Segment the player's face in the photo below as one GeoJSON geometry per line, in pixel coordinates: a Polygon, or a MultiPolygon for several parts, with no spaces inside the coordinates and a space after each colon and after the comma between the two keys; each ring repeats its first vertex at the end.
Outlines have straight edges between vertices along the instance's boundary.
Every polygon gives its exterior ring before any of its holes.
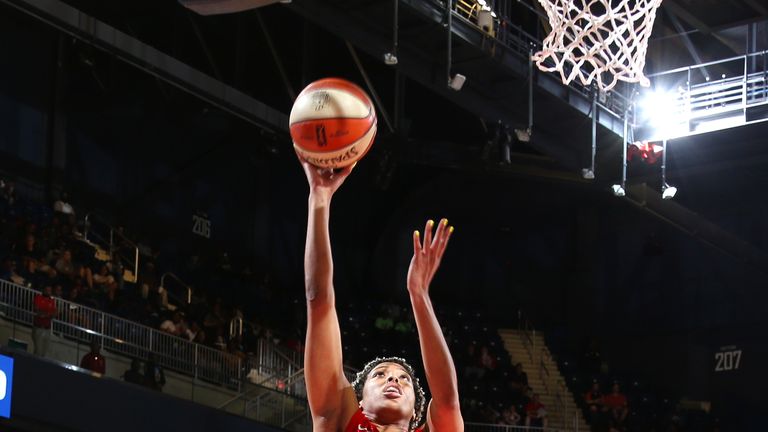
{"type": "Polygon", "coordinates": [[[376,366],[368,375],[364,384],[362,404],[363,410],[382,416],[390,417],[395,416],[400,419],[411,419],[415,413],[415,391],[413,385],[412,378],[402,366],[396,363],[385,362],[376,366]]]}

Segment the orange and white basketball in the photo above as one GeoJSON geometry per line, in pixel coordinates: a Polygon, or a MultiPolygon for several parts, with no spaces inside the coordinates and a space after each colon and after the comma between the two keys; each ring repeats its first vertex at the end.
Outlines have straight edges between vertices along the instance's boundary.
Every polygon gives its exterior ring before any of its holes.
{"type": "Polygon", "coordinates": [[[310,163],[319,167],[340,168],[348,166],[362,158],[370,148],[377,130],[377,120],[374,107],[366,92],[352,82],[338,78],[326,78],[314,82],[305,87],[294,102],[289,119],[290,133],[296,151],[310,163]]]}

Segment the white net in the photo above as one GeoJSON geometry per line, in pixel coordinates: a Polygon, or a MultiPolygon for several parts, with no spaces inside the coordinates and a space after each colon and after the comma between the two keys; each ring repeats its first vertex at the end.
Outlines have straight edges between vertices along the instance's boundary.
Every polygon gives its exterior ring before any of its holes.
{"type": "Polygon", "coordinates": [[[541,70],[549,72],[558,71],[565,85],[577,78],[586,86],[595,80],[600,90],[609,91],[620,81],[637,82],[644,86],[651,84],[643,72],[649,37],[652,31],[656,12],[662,0],[539,0],[547,14],[552,30],[543,43],[543,48],[532,57],[541,70]]]}

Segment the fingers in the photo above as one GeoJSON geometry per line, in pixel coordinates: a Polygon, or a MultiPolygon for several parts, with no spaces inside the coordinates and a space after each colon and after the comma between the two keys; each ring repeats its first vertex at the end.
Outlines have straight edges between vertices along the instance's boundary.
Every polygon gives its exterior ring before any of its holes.
{"type": "Polygon", "coordinates": [[[424,231],[425,235],[424,234],[424,239],[423,248],[426,249],[431,248],[433,240],[433,233],[434,221],[430,219],[426,223],[424,231]]]}
{"type": "Polygon", "coordinates": [[[438,249],[443,241],[444,234],[447,226],[448,222],[446,218],[442,218],[439,223],[436,231],[434,239],[430,246],[434,249],[438,249]]]}
{"type": "Polygon", "coordinates": [[[422,250],[420,240],[420,234],[418,230],[413,231],[413,238],[414,256],[418,256],[421,252],[422,250]]]}
{"type": "Polygon", "coordinates": [[[441,258],[447,246],[449,240],[454,230],[454,226],[449,226],[447,219],[444,219],[445,223],[443,225],[443,240],[439,245],[437,254],[438,258],[441,258]]]}

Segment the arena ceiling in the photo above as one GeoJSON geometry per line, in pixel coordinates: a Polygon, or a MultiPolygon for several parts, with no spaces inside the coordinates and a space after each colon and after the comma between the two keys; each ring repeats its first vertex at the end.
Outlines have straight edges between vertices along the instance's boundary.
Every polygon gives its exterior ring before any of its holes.
{"type": "MultiPolygon", "coordinates": [[[[364,73],[370,80],[367,88],[380,96],[381,148],[403,163],[415,162],[460,168],[499,158],[498,150],[486,145],[499,121],[511,129],[524,129],[528,126],[527,54],[503,47],[467,21],[454,20],[450,71],[467,76],[467,85],[458,93],[446,87],[447,52],[444,5],[434,0],[400,0],[395,24],[394,3],[389,0],[359,0],[295,1],[227,15],[200,16],[183,7],[176,0],[126,1],[66,0],[69,5],[132,36],[283,113],[289,112],[293,96],[307,83],[322,76],[339,75],[365,85],[364,73]],[[382,55],[393,50],[396,23],[398,66],[385,66],[382,55]]],[[[663,0],[650,42],[646,74],[766,49],[766,6],[755,0],[663,0]]],[[[533,135],[530,143],[514,146],[512,159],[523,162],[509,164],[508,170],[530,176],[532,165],[540,175],[579,181],[578,170],[589,165],[591,148],[589,97],[566,89],[546,90],[547,82],[537,81],[533,96],[533,135]]],[[[546,24],[537,1],[496,1],[494,7],[508,17],[506,24],[516,26],[539,40],[546,34],[546,24]]],[[[602,119],[597,138],[597,170],[608,185],[615,180],[620,149],[620,123],[602,119]]],[[[702,136],[697,147],[713,152],[712,160],[742,164],[763,148],[744,138],[744,150],[733,152],[702,136]]],[[[8,3],[24,3],[24,0],[4,0],[8,3]]]]}
{"type": "MultiPolygon", "coordinates": [[[[268,151],[290,151],[286,129],[277,125],[290,110],[293,98],[307,82],[326,76],[348,77],[379,97],[380,136],[370,158],[380,165],[384,178],[396,165],[423,165],[554,182],[564,182],[607,190],[618,181],[621,170],[621,122],[600,109],[594,181],[581,178],[580,170],[590,165],[592,128],[588,90],[562,87],[554,74],[537,73],[533,93],[533,127],[530,142],[510,141],[511,156],[505,161],[495,136],[498,125],[523,131],[529,123],[528,53],[487,35],[471,21],[453,19],[450,70],[468,78],[460,92],[447,87],[448,51],[444,4],[435,0],[296,0],[232,14],[201,17],[174,0],[65,0],[66,4],[171,57],[263,105],[262,113],[271,113],[272,121],[260,123],[277,144],[268,151]],[[385,65],[384,54],[394,50],[396,34],[398,66],[385,65]]],[[[649,45],[646,72],[651,74],[675,68],[732,57],[768,49],[767,7],[757,0],[663,0],[649,45]]],[[[765,123],[694,136],[669,143],[668,179],[681,182],[728,177],[728,183],[706,188],[706,197],[696,197],[711,206],[734,199],[733,190],[759,190],[768,185],[768,156],[762,138],[768,130],[765,123]]],[[[540,7],[533,0],[496,1],[493,6],[509,19],[504,23],[540,40],[547,32],[540,7]]],[[[81,36],[73,48],[101,92],[109,93],[110,58],[113,47],[96,44],[81,36]]],[[[647,183],[658,189],[658,166],[637,168],[629,174],[631,183],[647,183]]],[[[32,0],[1,0],[5,4],[29,11],[32,0]]],[[[697,211],[702,208],[684,199],[679,201],[697,211]]],[[[181,102],[172,108],[184,114],[186,107],[181,102]]],[[[711,74],[731,73],[713,66],[711,74]]],[[[141,66],[152,75],[152,64],[141,66]]]]}

